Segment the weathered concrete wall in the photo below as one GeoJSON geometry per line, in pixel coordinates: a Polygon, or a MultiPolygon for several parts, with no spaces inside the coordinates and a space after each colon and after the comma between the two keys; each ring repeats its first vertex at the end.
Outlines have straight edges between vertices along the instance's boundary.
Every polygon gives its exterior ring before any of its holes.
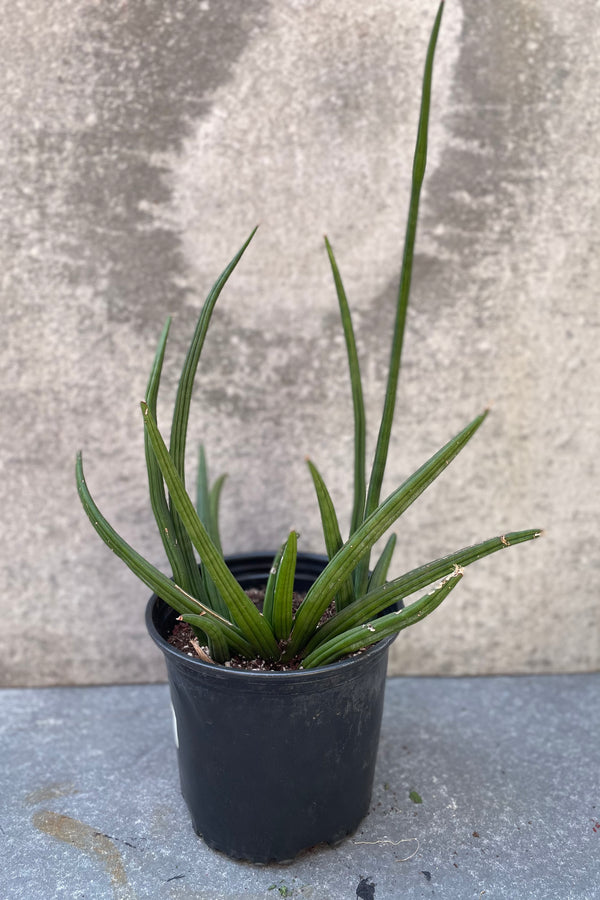
{"type": "MultiPolygon", "coordinates": [[[[89,484],[101,508],[132,544],[159,564],[165,564],[147,506],[140,407],[158,334],[168,313],[175,317],[162,389],[167,406],[200,300],[256,222],[262,227],[217,307],[198,381],[191,446],[204,439],[214,471],[229,471],[222,526],[228,551],[274,547],[293,525],[302,532],[302,550],[321,550],[317,510],[303,457],[316,460],[347,522],[351,479],[351,404],[337,307],[321,237],[325,231],[334,244],[355,315],[364,372],[372,448],[383,391],[406,211],[422,64],[435,3],[280,0],[97,3],[92,0],[38,0],[2,5],[0,37],[3,66],[0,187],[3,334],[0,508],[2,512],[0,682],[8,685],[151,680],[163,678],[162,662],[143,629],[146,590],[97,539],[78,504],[73,473],[75,450],[83,447],[89,484]]],[[[599,668],[600,656],[597,531],[599,522],[598,425],[599,142],[598,5],[584,0],[562,7],[549,0],[447,0],[435,76],[431,153],[423,199],[412,303],[387,486],[390,490],[487,404],[493,413],[472,444],[400,523],[395,573],[476,540],[522,527],[545,527],[547,537],[474,566],[444,607],[395,643],[394,673],[548,672],[599,668]]]]}

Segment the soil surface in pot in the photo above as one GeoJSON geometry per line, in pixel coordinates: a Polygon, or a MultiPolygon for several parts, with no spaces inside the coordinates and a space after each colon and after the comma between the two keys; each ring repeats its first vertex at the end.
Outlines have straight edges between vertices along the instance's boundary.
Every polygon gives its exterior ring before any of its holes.
{"type": "MultiPolygon", "coordinates": [[[[189,656],[203,659],[212,662],[208,656],[208,647],[201,647],[192,628],[189,624],[176,620],[173,631],[167,640],[173,647],[189,656]]],[[[284,664],[277,661],[268,662],[259,658],[249,659],[239,656],[232,656],[230,660],[223,664],[227,667],[257,671],[294,671],[300,669],[302,660],[299,656],[284,664]]],[[[261,612],[265,593],[265,588],[250,588],[245,592],[261,612]]],[[[321,618],[319,625],[323,624],[335,615],[335,602],[332,602],[321,618]]],[[[296,613],[306,594],[294,592],[292,604],[293,612],[296,613]]],[[[285,648],[285,642],[281,642],[282,652],[285,648]]]]}

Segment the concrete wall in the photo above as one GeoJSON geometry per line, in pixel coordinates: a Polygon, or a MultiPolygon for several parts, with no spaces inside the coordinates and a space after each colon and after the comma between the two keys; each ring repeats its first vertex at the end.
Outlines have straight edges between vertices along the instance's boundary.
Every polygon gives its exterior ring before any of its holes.
{"type": "MultiPolygon", "coordinates": [[[[148,592],[98,540],[78,504],[74,475],[75,451],[83,447],[89,485],[105,514],[138,550],[163,566],[162,550],[147,505],[140,406],[157,339],[167,314],[175,316],[164,378],[163,423],[201,298],[257,221],[262,227],[216,311],[199,377],[190,447],[204,439],[214,473],[229,471],[222,520],[226,551],[275,547],[293,525],[302,533],[302,550],[323,548],[305,455],[317,462],[347,523],[351,497],[351,404],[337,306],[322,242],[325,231],[335,246],[354,312],[364,373],[372,450],[383,391],[406,211],[423,59],[436,4],[393,0],[338,3],[333,0],[185,0],[99,3],[92,0],[36,0],[2,4],[0,36],[3,71],[0,185],[2,304],[0,507],[2,519],[0,681],[9,685],[155,680],[163,678],[162,660],[144,632],[143,612],[148,592]]],[[[479,563],[434,617],[398,638],[392,660],[394,673],[552,672],[597,669],[600,661],[597,534],[599,522],[599,148],[598,4],[582,0],[561,6],[550,0],[447,0],[435,76],[430,162],[424,192],[402,382],[386,487],[390,490],[487,404],[493,413],[470,446],[401,522],[394,573],[482,538],[529,526],[546,528],[546,538],[479,563]]]]}

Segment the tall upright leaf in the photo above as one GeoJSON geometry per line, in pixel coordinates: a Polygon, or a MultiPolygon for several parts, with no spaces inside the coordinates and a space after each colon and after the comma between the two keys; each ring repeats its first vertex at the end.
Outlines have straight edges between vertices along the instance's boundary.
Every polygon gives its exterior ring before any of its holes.
{"type": "MultiPolygon", "coordinates": [[[[176,538],[175,528],[166,498],[163,478],[147,433],[144,433],[145,456],[148,477],[150,502],[162,542],[173,573],[174,580],[185,590],[207,602],[207,598],[203,595],[203,587],[193,553],[189,556],[185,554],[176,538]]],[[[165,352],[171,321],[169,316],[161,334],[152,367],[146,391],[146,403],[156,419],[157,400],[165,352]]]]}
{"type": "MultiPolygon", "coordinates": [[[[414,251],[421,189],[426,166],[429,117],[433,64],[443,9],[443,0],[439,6],[428,46],[423,79],[419,121],[413,164],[411,192],[405,238],[397,306],[384,405],[366,502],[365,517],[369,516],[378,506],[387,459],[395,406],[412,274],[414,251]]],[[[364,593],[368,578],[369,556],[361,563],[359,593],[364,593]]]]}
{"type": "MultiPolygon", "coordinates": [[[[201,353],[213,311],[218,298],[229,277],[234,270],[256,232],[256,227],[241,248],[222,272],[210,291],[203,305],[185,361],[180,378],[174,408],[170,441],[170,453],[177,471],[185,486],[185,454],[190,407],[194,381],[201,353]]],[[[190,566],[194,556],[189,536],[182,524],[176,509],[171,505],[171,511],[176,538],[190,566]]]]}
{"type": "Polygon", "coordinates": [[[257,230],[255,227],[249,237],[220,275],[211,289],[203,305],[185,361],[180,378],[174,408],[170,444],[169,448],[176,469],[185,485],[185,454],[190,407],[194,381],[201,353],[215,305],[224,286],[248,247],[257,230]]]}
{"type": "Polygon", "coordinates": [[[331,246],[326,236],[325,243],[332,271],[338,299],[347,352],[351,384],[354,420],[354,496],[350,530],[351,535],[355,532],[363,520],[364,515],[366,488],[365,462],[366,448],[366,421],[360,367],[349,306],[338,266],[331,246]]]}

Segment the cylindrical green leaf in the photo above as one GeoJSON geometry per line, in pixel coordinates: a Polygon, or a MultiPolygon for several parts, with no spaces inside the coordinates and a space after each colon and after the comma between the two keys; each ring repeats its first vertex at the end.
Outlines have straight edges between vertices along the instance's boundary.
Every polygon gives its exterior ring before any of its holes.
{"type": "Polygon", "coordinates": [[[183,526],[200,555],[202,563],[206,568],[227,606],[232,616],[248,641],[252,643],[264,660],[274,659],[279,656],[279,648],[269,625],[253,604],[229,570],[221,554],[215,546],[199,518],[153,418],[146,404],[141,403],[144,419],[158,463],[166,483],[173,503],[180,517],[183,526]]]}
{"type": "Polygon", "coordinates": [[[462,571],[457,568],[457,572],[445,579],[439,587],[406,608],[374,620],[345,632],[323,644],[305,658],[302,668],[308,669],[330,664],[350,653],[355,652],[373,644],[386,637],[393,635],[423,619],[437,608],[462,577],[462,571]]]}
{"type": "Polygon", "coordinates": [[[161,598],[180,614],[198,614],[215,623],[222,628],[232,646],[238,643],[239,630],[231,623],[177,585],[167,576],[145,559],[136,551],[119,535],[102,514],[92,498],[86,483],[83,470],[82,455],[78,452],[76,466],[76,475],[78,492],[85,512],[97,533],[104,542],[130,569],[137,577],[161,598]]]}
{"type": "MultiPolygon", "coordinates": [[[[422,86],[419,122],[413,164],[411,192],[406,230],[395,321],[384,406],[366,500],[365,517],[369,516],[378,506],[386,466],[394,414],[411,282],[414,252],[421,190],[426,166],[429,116],[434,57],[443,11],[443,1],[439,6],[427,49],[422,86]]],[[[357,592],[359,596],[365,592],[368,578],[369,560],[368,554],[361,564],[357,592]]]]}
{"type": "Polygon", "coordinates": [[[369,592],[385,584],[389,568],[397,540],[396,534],[392,534],[388,540],[369,578],[368,587],[369,592]]]}
{"type": "Polygon", "coordinates": [[[487,415],[487,410],[477,417],[435,454],[395,491],[367,518],[359,529],[340,550],[311,587],[297,614],[291,640],[285,658],[289,659],[301,651],[311,638],[322,615],[341,584],[351,573],[362,558],[393,523],[439,475],[463,448],[480,426],[487,415]]]}
{"type": "Polygon", "coordinates": [[[263,603],[263,615],[266,619],[271,627],[274,628],[274,603],[275,587],[277,575],[286,544],[285,541],[276,554],[273,561],[269,574],[265,591],[265,597],[263,603]]]}
{"type": "Polygon", "coordinates": [[[352,628],[367,622],[392,605],[448,575],[458,566],[463,568],[495,552],[541,536],[542,532],[537,528],[524,531],[509,533],[462,549],[410,571],[399,577],[370,591],[317,629],[304,651],[307,655],[324,642],[352,628]]]}
{"type": "MultiPolygon", "coordinates": [[[[170,512],[165,494],[164,482],[149,439],[145,432],[144,440],[150,502],[164,548],[171,566],[175,582],[192,595],[197,596],[204,602],[208,602],[204,592],[192,548],[183,546],[177,541],[174,523],[170,512]]],[[[154,417],[156,417],[157,400],[163,363],[171,320],[168,318],[161,334],[152,367],[146,391],[146,401],[154,417]]]]}
{"type": "Polygon", "coordinates": [[[325,242],[336,289],[347,351],[352,393],[354,421],[354,494],[350,533],[354,533],[362,522],[364,517],[366,490],[365,458],[366,452],[366,421],[360,368],[350,310],[340,273],[332,248],[326,236],[325,242]]]}
{"type": "Polygon", "coordinates": [[[292,530],[286,543],[276,577],[274,592],[273,609],[273,629],[277,640],[287,640],[291,632],[293,615],[292,609],[294,580],[296,567],[297,551],[297,533],[292,530]]]}
{"type": "MultiPolygon", "coordinates": [[[[312,462],[307,459],[307,463],[314,484],[319,506],[326,549],[328,557],[332,559],[343,546],[343,542],[335,509],[329,492],[320,474],[312,462]]],[[[355,598],[352,580],[349,576],[341,585],[335,596],[336,607],[338,611],[352,603],[355,598]]]]}
{"type": "MultiPolygon", "coordinates": [[[[242,247],[221,274],[211,289],[203,305],[185,361],[179,381],[173,414],[170,441],[170,452],[177,472],[185,486],[185,455],[190,407],[195,377],[201,353],[213,311],[218,298],[228,279],[234,270],[256,232],[256,227],[242,247]]],[[[175,537],[182,551],[192,578],[195,577],[195,561],[189,535],[180,520],[178,512],[171,503],[171,512],[175,537]]]]}
{"type": "MultiPolygon", "coordinates": [[[[248,658],[253,658],[255,654],[254,647],[234,630],[225,630],[221,628],[220,633],[225,641],[227,647],[239,654],[248,658]]],[[[207,626],[207,616],[203,615],[191,614],[186,613],[181,616],[182,621],[207,632],[213,642],[219,638],[219,634],[216,630],[212,621],[207,626]]],[[[220,659],[214,656],[215,662],[220,662],[229,658],[228,652],[224,657],[224,659],[220,659]]],[[[222,652],[222,645],[219,643],[219,656],[222,652]]]]}

